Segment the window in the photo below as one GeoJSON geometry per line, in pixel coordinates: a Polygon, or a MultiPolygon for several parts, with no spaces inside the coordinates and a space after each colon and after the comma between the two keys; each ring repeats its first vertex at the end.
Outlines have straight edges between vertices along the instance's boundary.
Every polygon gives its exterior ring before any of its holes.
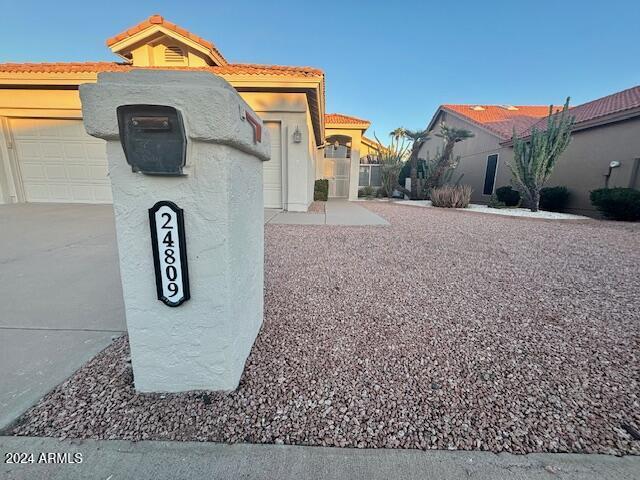
{"type": "Polygon", "coordinates": [[[635,158],[634,161],[630,178],[629,184],[629,188],[636,188],[640,187],[640,185],[638,185],[638,176],[640,169],[640,158],[635,158]]]}
{"type": "Polygon", "coordinates": [[[489,195],[493,194],[496,174],[498,158],[498,154],[492,154],[487,157],[487,163],[485,177],[483,193],[485,195],[489,195]]]}
{"type": "Polygon", "coordinates": [[[380,165],[374,164],[359,164],[359,187],[369,186],[376,187],[382,186],[382,182],[380,169],[380,165]]]}

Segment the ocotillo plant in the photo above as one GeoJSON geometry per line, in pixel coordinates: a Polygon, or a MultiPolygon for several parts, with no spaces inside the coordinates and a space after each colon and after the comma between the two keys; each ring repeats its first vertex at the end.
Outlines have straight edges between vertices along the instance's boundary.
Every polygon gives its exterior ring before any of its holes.
{"type": "Polygon", "coordinates": [[[540,191],[551,174],[559,157],[569,144],[571,137],[571,130],[574,120],[573,116],[568,114],[570,97],[568,97],[561,112],[553,113],[553,106],[550,106],[546,129],[542,131],[533,126],[529,139],[518,138],[514,129],[512,137],[514,154],[513,161],[508,164],[514,181],[528,203],[532,212],[539,211],[540,191]]]}

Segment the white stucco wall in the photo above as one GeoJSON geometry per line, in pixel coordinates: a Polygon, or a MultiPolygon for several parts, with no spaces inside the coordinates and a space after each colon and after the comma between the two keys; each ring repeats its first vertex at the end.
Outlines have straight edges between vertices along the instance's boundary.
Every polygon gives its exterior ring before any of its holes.
{"type": "Polygon", "coordinates": [[[82,85],[81,90],[85,125],[90,134],[107,140],[107,153],[112,184],[120,267],[136,389],[142,391],[232,390],[236,387],[263,317],[263,220],[262,161],[270,157],[269,133],[264,129],[262,143],[253,144],[253,129],[240,118],[240,112],[250,108],[225,81],[210,74],[187,72],[140,71],[124,74],[107,74],[100,76],[98,85],[82,85]],[[115,109],[119,104],[140,104],[174,105],[183,115],[189,141],[186,176],[176,177],[149,176],[132,173],[118,139],[115,109]],[[168,307],[157,299],[147,210],[160,200],[171,200],[184,210],[191,299],[176,308],[168,307]]]}

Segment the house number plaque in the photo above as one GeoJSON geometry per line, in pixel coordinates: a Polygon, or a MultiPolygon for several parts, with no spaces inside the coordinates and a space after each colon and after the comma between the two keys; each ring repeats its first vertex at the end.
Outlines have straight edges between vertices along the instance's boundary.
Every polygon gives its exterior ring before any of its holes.
{"type": "Polygon", "coordinates": [[[171,307],[177,307],[190,298],[183,210],[171,201],[158,201],[149,211],[150,229],[155,271],[157,295],[158,299],[171,307]]]}

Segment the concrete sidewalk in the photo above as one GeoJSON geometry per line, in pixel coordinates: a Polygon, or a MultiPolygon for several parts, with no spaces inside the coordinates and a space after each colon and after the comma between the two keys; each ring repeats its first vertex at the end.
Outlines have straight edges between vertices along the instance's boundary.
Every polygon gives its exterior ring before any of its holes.
{"type": "Polygon", "coordinates": [[[119,272],[112,205],[17,204],[0,206],[0,229],[2,233],[0,255],[0,374],[0,430],[6,427],[27,409],[105,347],[125,329],[124,310],[119,272]]]}
{"type": "Polygon", "coordinates": [[[370,450],[247,444],[228,445],[224,444],[189,442],[144,442],[77,440],[60,441],[48,438],[14,437],[0,437],[0,449],[4,460],[6,452],[32,453],[36,462],[40,453],[67,453],[72,458],[75,453],[82,453],[82,463],[68,464],[2,464],[0,477],[4,479],[26,480],[47,479],[56,480],[93,479],[114,480],[237,479],[301,480],[308,479],[424,479],[451,480],[455,479],[504,480],[628,480],[637,479],[640,474],[640,457],[619,457],[603,455],[549,454],[516,455],[458,451],[370,450]]]}
{"type": "Polygon", "coordinates": [[[310,213],[288,212],[281,212],[274,215],[270,212],[265,211],[265,223],[276,224],[303,225],[340,225],[363,226],[384,226],[389,224],[386,220],[367,209],[356,203],[341,199],[331,199],[325,203],[325,213],[310,213]]]}

